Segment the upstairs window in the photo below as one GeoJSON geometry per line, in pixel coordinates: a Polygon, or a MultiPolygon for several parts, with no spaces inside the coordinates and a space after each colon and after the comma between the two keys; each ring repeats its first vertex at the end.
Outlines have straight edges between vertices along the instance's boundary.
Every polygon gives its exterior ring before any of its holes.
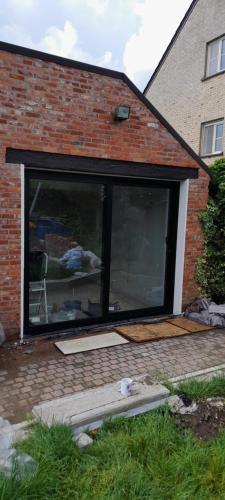
{"type": "Polygon", "coordinates": [[[207,58],[206,77],[209,76],[213,75],[220,72],[221,71],[225,70],[225,36],[222,38],[209,43],[208,45],[207,52],[207,58]]]}
{"type": "Polygon", "coordinates": [[[202,138],[201,155],[206,156],[215,154],[220,154],[222,153],[223,143],[223,133],[224,123],[223,119],[218,121],[206,123],[202,125],[202,138]]]}

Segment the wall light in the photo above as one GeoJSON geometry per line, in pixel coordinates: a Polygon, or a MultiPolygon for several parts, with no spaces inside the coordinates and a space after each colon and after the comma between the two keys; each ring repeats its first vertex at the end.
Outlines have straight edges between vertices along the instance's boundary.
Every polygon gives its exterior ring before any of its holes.
{"type": "Polygon", "coordinates": [[[130,107],[125,105],[119,105],[115,110],[115,112],[114,119],[118,121],[127,120],[129,118],[130,114],[130,107]]]}

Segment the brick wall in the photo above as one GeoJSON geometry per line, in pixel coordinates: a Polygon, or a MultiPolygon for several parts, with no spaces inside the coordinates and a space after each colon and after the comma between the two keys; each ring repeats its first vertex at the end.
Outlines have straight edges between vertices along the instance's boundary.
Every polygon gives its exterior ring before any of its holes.
{"type": "MultiPolygon", "coordinates": [[[[0,51],[0,145],[0,260],[1,264],[0,271],[1,282],[0,291],[0,319],[3,323],[9,337],[18,332],[19,326],[20,294],[20,222],[21,216],[20,203],[20,165],[5,164],[6,147],[39,151],[151,163],[162,165],[197,168],[198,164],[164,127],[122,80],[99,74],[76,69],[5,51],[0,51]],[[128,121],[119,123],[113,120],[113,114],[116,106],[121,103],[131,106],[131,115],[128,121]]],[[[199,251],[201,243],[201,236],[196,216],[196,208],[204,208],[206,198],[208,177],[202,170],[201,181],[192,181],[189,211],[190,217],[188,230],[198,238],[194,240],[191,233],[187,238],[187,269],[185,274],[187,297],[193,296],[193,269],[195,256],[199,251]]]]}
{"type": "Polygon", "coordinates": [[[183,297],[183,302],[184,306],[191,302],[196,297],[198,297],[200,292],[194,278],[195,274],[195,265],[197,256],[201,255],[203,244],[202,232],[198,217],[199,212],[203,210],[206,206],[208,197],[208,185],[209,179],[201,169],[198,181],[194,180],[189,180],[189,194],[187,220],[185,257],[184,274],[183,297]]]}
{"type": "MultiPolygon", "coordinates": [[[[225,4],[224,0],[198,0],[195,7],[152,83],[146,95],[152,103],[173,126],[198,155],[200,153],[201,123],[224,118],[225,114],[225,74],[219,74],[209,79],[203,80],[205,72],[206,48],[206,43],[224,34],[225,4]]],[[[207,164],[211,164],[217,157],[203,158],[207,164]]],[[[223,143],[223,152],[225,149],[225,133],[223,143]]]]}

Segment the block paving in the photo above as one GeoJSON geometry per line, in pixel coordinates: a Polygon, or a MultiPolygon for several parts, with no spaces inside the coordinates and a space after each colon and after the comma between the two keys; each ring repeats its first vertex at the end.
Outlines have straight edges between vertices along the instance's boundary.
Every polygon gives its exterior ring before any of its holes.
{"type": "Polygon", "coordinates": [[[33,406],[41,402],[73,394],[75,392],[99,386],[119,380],[124,377],[147,373],[153,378],[171,377],[225,363],[225,330],[216,330],[208,332],[140,344],[132,343],[72,355],[64,356],[56,349],[52,340],[45,343],[39,341],[19,349],[14,348],[8,349],[0,348],[0,415],[12,422],[19,422],[31,411],[33,406]],[[43,353],[37,353],[38,346],[42,343],[43,353]]]}

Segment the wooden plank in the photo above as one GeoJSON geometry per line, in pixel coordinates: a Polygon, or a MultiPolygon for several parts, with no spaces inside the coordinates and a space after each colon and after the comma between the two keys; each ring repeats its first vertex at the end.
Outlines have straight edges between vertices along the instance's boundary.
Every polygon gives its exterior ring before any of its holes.
{"type": "Polygon", "coordinates": [[[195,332],[208,331],[212,329],[210,326],[198,323],[187,318],[181,317],[178,318],[167,320],[167,322],[174,325],[185,329],[189,331],[189,332],[195,332]]]}
{"type": "Polygon", "coordinates": [[[136,342],[144,342],[148,341],[185,335],[189,334],[190,332],[184,329],[174,325],[170,325],[167,321],[162,323],[150,324],[140,324],[125,326],[120,326],[115,328],[117,332],[123,335],[127,338],[136,342]]]}

